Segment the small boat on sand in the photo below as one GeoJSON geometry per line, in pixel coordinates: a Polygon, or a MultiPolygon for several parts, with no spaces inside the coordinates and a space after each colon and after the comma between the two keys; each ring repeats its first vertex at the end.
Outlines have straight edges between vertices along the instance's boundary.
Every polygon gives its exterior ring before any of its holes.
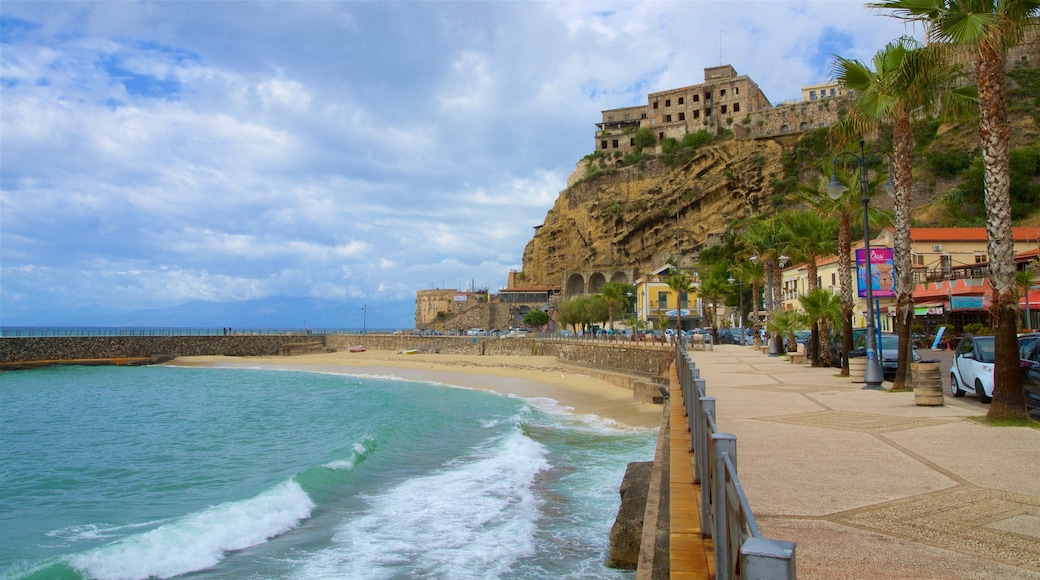
{"type": "Polygon", "coordinates": [[[364,352],[366,351],[366,348],[362,345],[358,345],[349,348],[348,351],[353,353],[364,352]]]}
{"type": "Polygon", "coordinates": [[[407,350],[398,351],[394,354],[398,354],[411,355],[418,354],[418,349],[409,349],[407,350]]]}

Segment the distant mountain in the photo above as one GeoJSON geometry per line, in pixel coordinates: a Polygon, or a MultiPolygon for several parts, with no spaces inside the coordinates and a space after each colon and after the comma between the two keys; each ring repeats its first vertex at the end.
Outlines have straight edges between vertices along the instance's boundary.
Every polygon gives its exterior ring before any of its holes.
{"type": "Polygon", "coordinates": [[[96,306],[89,306],[66,311],[50,311],[45,318],[26,319],[16,315],[5,315],[0,322],[5,326],[140,327],[193,327],[220,328],[229,326],[238,329],[258,328],[271,329],[331,328],[342,329],[360,329],[364,326],[371,330],[410,328],[414,325],[414,301],[368,302],[368,312],[361,310],[365,303],[294,297],[273,297],[261,299],[226,303],[195,301],[167,308],[129,311],[122,311],[96,306]]]}

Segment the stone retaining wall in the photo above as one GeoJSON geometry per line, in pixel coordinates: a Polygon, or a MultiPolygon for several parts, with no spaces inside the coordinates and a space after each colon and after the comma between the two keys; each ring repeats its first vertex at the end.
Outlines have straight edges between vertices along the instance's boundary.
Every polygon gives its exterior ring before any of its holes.
{"type": "Polygon", "coordinates": [[[358,345],[375,350],[406,350],[415,349],[426,352],[474,355],[523,355],[554,356],[565,362],[601,369],[633,374],[649,378],[664,375],[675,351],[669,346],[589,340],[566,340],[527,338],[505,338],[368,334],[364,335],[329,335],[325,336],[283,335],[74,337],[17,337],[0,339],[0,364],[9,364],[36,361],[59,361],[137,357],[214,355],[239,356],[274,355],[281,353],[313,352],[315,347],[339,351],[358,345]]]}

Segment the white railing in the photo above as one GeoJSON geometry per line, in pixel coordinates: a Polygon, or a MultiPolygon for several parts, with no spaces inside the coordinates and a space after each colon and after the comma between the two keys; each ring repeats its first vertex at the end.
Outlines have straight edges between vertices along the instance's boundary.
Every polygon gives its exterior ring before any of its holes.
{"type": "Polygon", "coordinates": [[[701,533],[713,539],[716,580],[734,580],[740,578],[765,578],[781,580],[795,579],[795,543],[763,538],[738,478],[736,439],[734,435],[720,431],[715,421],[715,399],[706,395],[705,382],[683,345],[678,345],[676,363],[694,454],[694,482],[701,484],[701,533]]]}

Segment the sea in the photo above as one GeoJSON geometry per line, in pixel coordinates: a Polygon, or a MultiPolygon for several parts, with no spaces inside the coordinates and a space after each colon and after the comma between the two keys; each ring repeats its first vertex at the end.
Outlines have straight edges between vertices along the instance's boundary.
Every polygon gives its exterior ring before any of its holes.
{"type": "Polygon", "coordinates": [[[652,460],[657,430],[627,427],[598,417],[579,415],[549,399],[523,399],[480,390],[396,378],[260,368],[161,367],[56,367],[0,373],[0,579],[56,579],[241,578],[245,579],[542,578],[634,578],[634,573],[607,568],[609,531],[619,506],[618,489],[628,462],[652,460]]]}

